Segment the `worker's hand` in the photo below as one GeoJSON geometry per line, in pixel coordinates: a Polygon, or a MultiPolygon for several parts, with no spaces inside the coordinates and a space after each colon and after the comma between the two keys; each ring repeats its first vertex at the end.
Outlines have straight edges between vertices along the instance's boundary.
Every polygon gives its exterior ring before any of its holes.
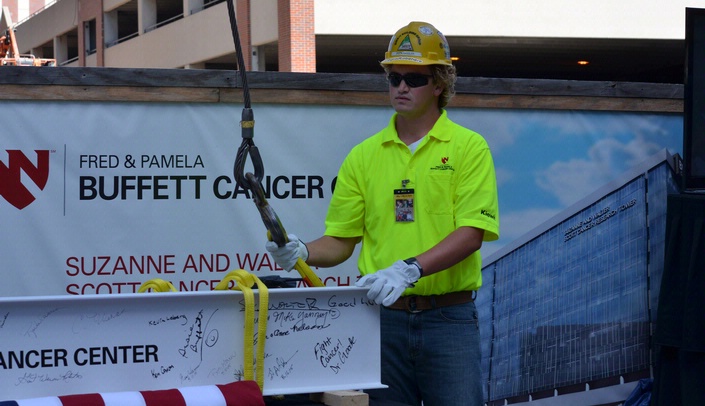
{"type": "Polygon", "coordinates": [[[412,286],[421,277],[421,272],[417,266],[408,264],[402,260],[397,260],[391,267],[377,271],[376,273],[365,275],[354,284],[359,287],[370,287],[367,293],[367,297],[376,304],[381,304],[388,306],[395,302],[402,294],[406,288],[412,286]]]}
{"type": "Polygon", "coordinates": [[[284,245],[285,246],[279,247],[274,241],[268,241],[265,246],[266,250],[269,251],[277,264],[287,271],[291,271],[296,264],[298,258],[302,258],[305,262],[308,258],[308,250],[305,244],[294,234],[288,234],[289,242],[284,245]]]}

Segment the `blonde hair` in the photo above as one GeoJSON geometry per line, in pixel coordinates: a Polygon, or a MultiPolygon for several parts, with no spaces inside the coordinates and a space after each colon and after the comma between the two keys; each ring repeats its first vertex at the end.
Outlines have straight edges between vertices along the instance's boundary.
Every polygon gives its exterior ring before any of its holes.
{"type": "Polygon", "coordinates": [[[443,86],[444,89],[439,98],[438,107],[441,108],[446,107],[455,94],[455,84],[457,79],[456,68],[452,65],[431,65],[434,82],[443,86]]]}

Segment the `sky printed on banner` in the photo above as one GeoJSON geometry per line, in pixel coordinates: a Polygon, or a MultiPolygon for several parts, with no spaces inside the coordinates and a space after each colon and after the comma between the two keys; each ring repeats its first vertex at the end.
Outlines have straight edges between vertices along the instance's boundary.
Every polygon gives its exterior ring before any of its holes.
{"type": "Polygon", "coordinates": [[[682,155],[683,120],[681,115],[674,114],[550,111],[518,111],[482,110],[455,116],[451,108],[448,115],[457,122],[482,134],[490,145],[496,166],[500,207],[500,241],[484,244],[482,250],[484,258],[538,226],[663,149],[682,155]]]}

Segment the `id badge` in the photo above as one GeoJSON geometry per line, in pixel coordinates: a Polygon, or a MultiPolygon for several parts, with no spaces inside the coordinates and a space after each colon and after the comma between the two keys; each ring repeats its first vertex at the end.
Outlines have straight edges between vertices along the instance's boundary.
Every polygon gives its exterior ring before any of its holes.
{"type": "Polygon", "coordinates": [[[414,189],[394,189],[395,213],[396,222],[414,222],[414,189]]]}

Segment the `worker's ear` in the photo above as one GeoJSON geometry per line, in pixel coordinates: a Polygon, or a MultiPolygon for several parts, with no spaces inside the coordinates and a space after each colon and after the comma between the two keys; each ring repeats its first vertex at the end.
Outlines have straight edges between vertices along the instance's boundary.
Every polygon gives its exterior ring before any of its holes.
{"type": "Polygon", "coordinates": [[[444,89],[444,87],[438,84],[435,84],[434,87],[434,95],[436,96],[440,96],[442,93],[444,89]]]}

